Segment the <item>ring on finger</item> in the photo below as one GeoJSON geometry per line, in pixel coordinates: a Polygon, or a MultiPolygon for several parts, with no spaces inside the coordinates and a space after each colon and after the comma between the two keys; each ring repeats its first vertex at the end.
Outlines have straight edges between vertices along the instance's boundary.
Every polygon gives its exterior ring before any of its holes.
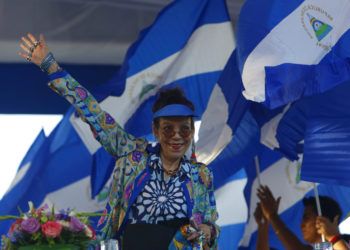
{"type": "Polygon", "coordinates": [[[30,47],[29,50],[31,53],[35,50],[36,46],[35,48],[35,45],[34,45],[30,47]]]}
{"type": "Polygon", "coordinates": [[[36,48],[40,43],[40,42],[36,40],[35,42],[34,40],[34,48],[36,48]]]}
{"type": "Polygon", "coordinates": [[[30,53],[29,53],[26,58],[27,61],[30,62],[32,58],[32,54],[30,53]]]}

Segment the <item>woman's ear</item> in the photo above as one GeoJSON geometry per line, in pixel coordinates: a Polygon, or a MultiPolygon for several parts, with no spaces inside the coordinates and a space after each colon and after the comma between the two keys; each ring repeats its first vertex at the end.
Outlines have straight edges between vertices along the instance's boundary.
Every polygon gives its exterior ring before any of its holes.
{"type": "Polygon", "coordinates": [[[339,220],[340,216],[338,215],[336,215],[333,220],[333,224],[336,225],[340,224],[339,223],[339,220]]]}
{"type": "Polygon", "coordinates": [[[152,129],[153,135],[154,135],[157,140],[158,138],[159,131],[158,128],[157,129],[155,125],[152,121],[152,129]]]}

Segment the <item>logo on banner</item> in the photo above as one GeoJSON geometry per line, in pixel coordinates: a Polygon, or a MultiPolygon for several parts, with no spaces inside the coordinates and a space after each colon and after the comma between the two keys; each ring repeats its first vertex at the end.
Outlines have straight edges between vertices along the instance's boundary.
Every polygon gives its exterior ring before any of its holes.
{"type": "Polygon", "coordinates": [[[310,38],[311,39],[316,40],[316,45],[327,51],[331,50],[332,44],[331,37],[330,33],[333,29],[332,25],[330,25],[334,19],[327,11],[322,8],[318,6],[312,5],[309,4],[303,7],[301,11],[301,19],[302,25],[304,29],[310,38]]]}
{"type": "Polygon", "coordinates": [[[303,192],[301,193],[305,193],[312,189],[313,185],[311,182],[307,182],[303,181],[300,180],[300,174],[301,162],[299,161],[289,161],[286,166],[285,170],[288,182],[294,189],[303,192]]]}
{"type": "Polygon", "coordinates": [[[129,97],[132,101],[133,104],[138,103],[143,101],[158,91],[164,83],[164,77],[160,74],[148,71],[141,74],[134,78],[129,84],[130,84],[129,91],[129,97]]]}

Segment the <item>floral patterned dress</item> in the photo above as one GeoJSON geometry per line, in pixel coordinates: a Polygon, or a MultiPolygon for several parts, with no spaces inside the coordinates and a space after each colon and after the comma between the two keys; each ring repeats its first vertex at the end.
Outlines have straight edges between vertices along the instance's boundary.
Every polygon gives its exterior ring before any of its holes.
{"type": "MultiPolygon", "coordinates": [[[[217,215],[211,171],[202,163],[191,161],[184,157],[181,162],[181,169],[176,177],[165,180],[160,166],[159,147],[154,147],[146,140],[142,138],[137,138],[125,132],[121,127],[107,112],[103,111],[94,97],[72,77],[67,72],[61,71],[50,75],[49,87],[62,96],[74,106],[82,118],[90,127],[95,137],[108,152],[117,158],[113,174],[113,179],[111,184],[108,204],[99,222],[101,229],[104,238],[122,238],[125,227],[128,223],[158,223],[163,220],[186,217],[198,224],[204,223],[212,226],[214,237],[210,245],[210,249],[216,249],[219,232],[219,228],[215,223],[217,219],[217,215]]],[[[169,249],[194,249],[193,245],[184,239],[189,232],[185,230],[179,230],[174,237],[169,249]]]]}

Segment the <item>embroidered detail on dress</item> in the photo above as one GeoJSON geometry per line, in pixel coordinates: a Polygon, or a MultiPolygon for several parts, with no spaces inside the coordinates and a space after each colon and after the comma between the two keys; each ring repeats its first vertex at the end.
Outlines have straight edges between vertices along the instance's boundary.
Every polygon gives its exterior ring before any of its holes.
{"type": "Polygon", "coordinates": [[[83,88],[77,87],[75,90],[75,91],[77,94],[81,99],[81,100],[85,100],[87,97],[87,93],[83,88]]]}

